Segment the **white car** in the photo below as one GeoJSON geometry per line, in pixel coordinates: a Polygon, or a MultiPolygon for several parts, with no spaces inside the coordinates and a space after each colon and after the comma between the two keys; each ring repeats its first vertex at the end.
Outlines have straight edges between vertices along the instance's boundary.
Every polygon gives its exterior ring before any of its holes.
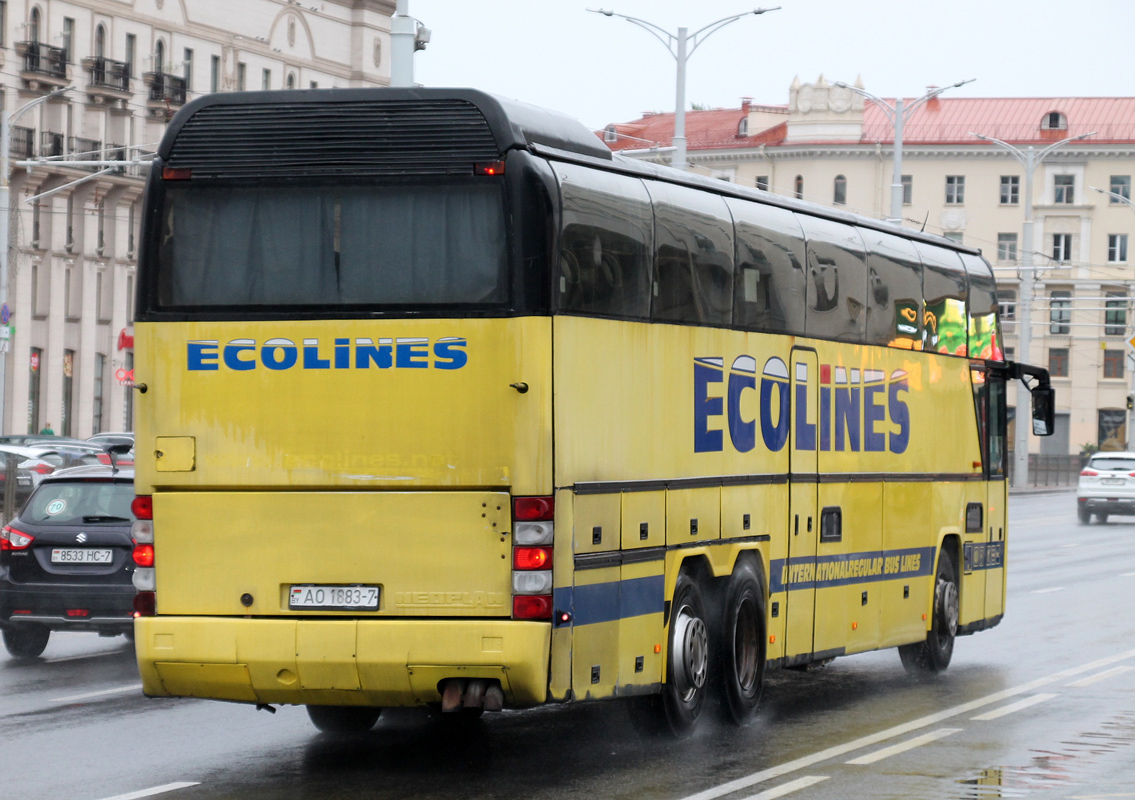
{"type": "Polygon", "coordinates": [[[1135,515],[1135,452],[1100,452],[1093,455],[1080,474],[1077,495],[1077,509],[1079,521],[1085,524],[1089,523],[1093,513],[1100,523],[1105,523],[1110,514],[1135,515]]]}

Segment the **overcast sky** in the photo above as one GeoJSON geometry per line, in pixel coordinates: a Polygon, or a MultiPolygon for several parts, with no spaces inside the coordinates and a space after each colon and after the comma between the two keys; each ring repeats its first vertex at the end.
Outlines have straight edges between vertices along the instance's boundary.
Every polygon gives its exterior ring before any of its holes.
{"type": "MultiPolygon", "coordinates": [[[[852,82],[860,75],[867,90],[882,97],[919,97],[928,85],[943,85],[974,77],[977,82],[952,91],[953,96],[1135,96],[1135,61],[1130,44],[1135,34],[1135,0],[944,0],[774,0],[761,5],[782,10],[742,18],[709,37],[688,60],[687,102],[713,107],[737,107],[746,95],[763,104],[785,104],[793,77],[812,83],[817,77],[852,82]]],[[[647,20],[675,34],[679,25],[695,31],[719,19],[761,6],[738,0],[604,0],[409,0],[409,12],[433,32],[428,48],[415,56],[415,81],[426,86],[469,86],[565,112],[594,128],[637,118],[644,111],[673,111],[675,98],[675,62],[658,40],[626,20],[586,12],[586,8],[603,8],[647,20]]]]}

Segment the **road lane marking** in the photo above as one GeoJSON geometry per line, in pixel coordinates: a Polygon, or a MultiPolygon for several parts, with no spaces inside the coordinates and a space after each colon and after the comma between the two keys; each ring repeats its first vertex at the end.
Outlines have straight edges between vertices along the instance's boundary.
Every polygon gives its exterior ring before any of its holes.
{"type": "Polygon", "coordinates": [[[118,687],[60,698],[52,698],[49,702],[72,702],[96,697],[133,692],[139,692],[142,688],[142,684],[130,684],[132,685],[118,687]]]}
{"type": "Polygon", "coordinates": [[[1039,594],[1055,592],[1064,590],[1064,587],[1050,587],[1045,589],[1033,590],[1031,593],[1039,594]]]}
{"type": "Polygon", "coordinates": [[[944,728],[923,735],[907,741],[881,749],[860,757],[845,762],[850,765],[869,765],[889,757],[905,752],[941,739],[959,732],[964,729],[952,728],[944,728]]]}
{"type": "MultiPolygon", "coordinates": [[[[1127,573],[1124,573],[1120,574],[1120,577],[1135,577],[1135,572],[1131,572],[1127,573]]],[[[1135,797],[1135,795],[1130,795],[1134,797],[1135,797]]]]}
{"type": "Polygon", "coordinates": [[[1065,685],[1071,687],[1084,687],[1109,678],[1133,670],[1132,666],[1120,666],[1079,680],[1065,685]]]}
{"type": "Polygon", "coordinates": [[[829,776],[806,776],[758,794],[743,799],[746,800],[775,800],[793,792],[816,784],[829,779],[829,776]]]}
{"type": "Polygon", "coordinates": [[[1135,649],[1133,649],[1036,679],[1028,683],[992,694],[915,720],[760,771],[683,798],[683,800],[713,800],[767,781],[887,740],[1017,696],[1031,692],[1041,687],[1135,657],[1135,649]]]}
{"type": "Polygon", "coordinates": [[[999,718],[1033,706],[1058,696],[1058,694],[1047,694],[1043,693],[1000,708],[971,718],[971,720],[982,721],[987,721],[999,718]]]}
{"type": "Polygon", "coordinates": [[[128,793],[114,796],[103,800],[136,800],[184,788],[200,785],[199,782],[176,782],[128,793]]]}

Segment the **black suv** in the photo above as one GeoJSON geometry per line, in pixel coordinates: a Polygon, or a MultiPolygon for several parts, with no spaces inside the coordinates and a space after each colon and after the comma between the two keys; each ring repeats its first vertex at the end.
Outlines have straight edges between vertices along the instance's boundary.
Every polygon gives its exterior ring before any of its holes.
{"type": "Polygon", "coordinates": [[[38,657],[46,647],[52,629],[96,631],[101,635],[133,634],[133,552],[131,503],[134,497],[133,469],[116,469],[99,465],[60,470],[44,478],[15,517],[0,533],[0,625],[5,646],[12,656],[23,659],[38,657]]]}

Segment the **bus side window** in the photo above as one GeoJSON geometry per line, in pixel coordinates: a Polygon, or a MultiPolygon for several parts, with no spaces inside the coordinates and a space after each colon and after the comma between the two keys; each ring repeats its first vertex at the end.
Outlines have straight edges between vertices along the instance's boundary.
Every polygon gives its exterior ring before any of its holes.
{"type": "Polygon", "coordinates": [[[825,219],[801,216],[806,237],[807,263],[808,268],[806,334],[820,338],[860,342],[865,338],[868,275],[865,250],[858,230],[854,227],[825,219]]]}
{"type": "Polygon", "coordinates": [[[804,334],[806,291],[802,231],[794,213],[785,209],[731,198],[725,200],[734,218],[737,254],[734,281],[734,325],[741,328],[780,333],[804,334]]]}
{"type": "Polygon", "coordinates": [[[939,353],[963,356],[968,354],[966,301],[968,284],[963,264],[957,252],[916,241],[915,246],[920,254],[923,264],[924,330],[924,349],[939,353]]]}
{"type": "Polygon", "coordinates": [[[652,311],[655,320],[728,326],[732,319],[733,273],[733,222],[728,208],[721,196],[685,187],[648,182],[655,213],[655,268],[652,311]]]}
{"type": "Polygon", "coordinates": [[[559,179],[563,218],[554,291],[558,310],[619,318],[644,319],[649,317],[651,236],[653,221],[649,197],[640,180],[569,164],[554,163],[553,167],[559,179]]]}
{"type": "Polygon", "coordinates": [[[963,254],[961,259],[965,265],[969,281],[968,316],[968,352],[971,357],[1000,361],[1004,360],[1000,327],[997,316],[997,306],[996,283],[990,267],[980,256],[963,254]]]}
{"type": "Polygon", "coordinates": [[[922,311],[922,268],[918,253],[909,240],[880,231],[860,228],[868,250],[869,277],[866,336],[866,343],[909,349],[922,349],[921,325],[922,311]]]}

